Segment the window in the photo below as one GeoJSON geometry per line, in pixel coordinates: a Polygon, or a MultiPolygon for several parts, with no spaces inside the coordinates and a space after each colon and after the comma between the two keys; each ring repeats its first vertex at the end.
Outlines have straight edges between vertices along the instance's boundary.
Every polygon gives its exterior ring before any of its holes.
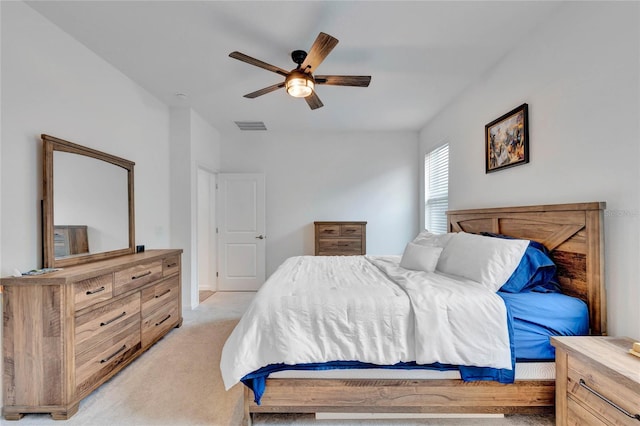
{"type": "Polygon", "coordinates": [[[447,223],[446,212],[448,209],[448,173],[449,151],[448,143],[433,150],[425,155],[425,228],[429,231],[435,233],[447,233],[447,223]]]}

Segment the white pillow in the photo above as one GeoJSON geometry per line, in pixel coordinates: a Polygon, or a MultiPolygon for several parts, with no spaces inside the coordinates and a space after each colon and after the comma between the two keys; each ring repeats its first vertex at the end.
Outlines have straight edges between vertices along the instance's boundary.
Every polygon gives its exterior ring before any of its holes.
{"type": "Polygon", "coordinates": [[[496,291],[508,280],[517,267],[529,244],[528,240],[494,238],[485,236],[462,232],[458,232],[453,235],[444,249],[439,259],[436,269],[441,272],[459,276],[476,281],[491,290],[496,291]]]}
{"type": "Polygon", "coordinates": [[[430,232],[425,230],[425,231],[420,232],[412,242],[419,245],[433,247],[439,247],[444,248],[447,244],[453,234],[449,233],[443,234],[434,234],[430,232]]]}
{"type": "Polygon", "coordinates": [[[430,272],[434,271],[438,262],[439,257],[443,249],[439,247],[432,247],[419,245],[409,242],[406,247],[401,259],[400,266],[406,269],[430,272]]]}

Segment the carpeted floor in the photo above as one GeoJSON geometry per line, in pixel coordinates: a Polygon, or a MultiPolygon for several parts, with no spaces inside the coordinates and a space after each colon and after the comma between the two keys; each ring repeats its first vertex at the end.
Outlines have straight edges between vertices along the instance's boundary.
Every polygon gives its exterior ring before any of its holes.
{"type": "MultiPolygon", "coordinates": [[[[78,413],[68,421],[54,421],[47,415],[26,415],[21,421],[11,423],[17,426],[46,425],[129,426],[188,426],[192,425],[239,426],[242,416],[242,385],[237,385],[227,392],[223,387],[218,366],[222,345],[253,297],[253,293],[222,293],[218,292],[204,301],[196,310],[184,312],[184,322],[182,328],[174,330],[129,366],[81,402],[78,413]]],[[[491,425],[550,426],[554,424],[554,416],[510,416],[500,419],[451,419],[379,420],[315,420],[314,415],[275,415],[264,414],[255,416],[254,426],[277,425],[349,426],[354,425],[396,426],[433,425],[487,426],[491,425]]]]}

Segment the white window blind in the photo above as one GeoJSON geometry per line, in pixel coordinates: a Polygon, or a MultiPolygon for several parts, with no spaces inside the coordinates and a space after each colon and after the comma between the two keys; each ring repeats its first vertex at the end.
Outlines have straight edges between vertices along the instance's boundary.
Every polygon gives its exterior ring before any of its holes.
{"type": "Polygon", "coordinates": [[[448,143],[442,146],[433,150],[425,155],[425,228],[429,231],[435,233],[447,233],[447,223],[446,212],[448,209],[448,173],[449,151],[448,143]]]}

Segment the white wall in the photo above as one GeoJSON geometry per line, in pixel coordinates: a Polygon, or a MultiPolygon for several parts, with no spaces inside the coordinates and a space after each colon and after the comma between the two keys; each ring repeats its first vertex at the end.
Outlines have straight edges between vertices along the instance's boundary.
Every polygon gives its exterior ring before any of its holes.
{"type": "Polygon", "coordinates": [[[221,156],[220,149],[221,137],[219,132],[207,122],[198,114],[192,111],[191,117],[192,141],[194,147],[192,160],[197,164],[209,170],[214,172],[219,170],[221,156]]]}
{"type": "Polygon", "coordinates": [[[192,308],[198,305],[197,254],[197,168],[201,167],[214,172],[220,168],[220,136],[217,130],[211,126],[192,110],[187,108],[171,108],[170,128],[171,175],[170,189],[171,195],[171,243],[183,249],[182,264],[182,300],[183,306],[192,308]]]}
{"type": "MultiPolygon", "coordinates": [[[[0,53],[0,154],[1,154],[2,150],[2,139],[3,139],[1,131],[2,125],[2,111],[3,109],[2,104],[3,94],[2,83],[2,58],[0,53]]],[[[2,216],[3,206],[2,197],[0,196],[0,276],[2,276],[2,245],[2,216]]],[[[1,196],[2,184],[3,181],[2,176],[3,175],[2,170],[3,169],[1,160],[2,156],[0,155],[0,194],[1,196]]],[[[2,35],[3,9],[0,5],[0,38],[2,35]]],[[[0,293],[0,301],[3,305],[2,295],[0,293]]],[[[0,52],[2,48],[0,39],[0,52]]],[[[2,331],[0,331],[0,339],[2,336],[2,331]]],[[[0,367],[2,367],[2,362],[0,362],[0,367]]]]}
{"type": "MultiPolygon", "coordinates": [[[[2,157],[2,140],[3,138],[1,133],[2,121],[2,112],[3,108],[2,106],[3,102],[2,77],[3,72],[2,69],[2,58],[0,54],[0,194],[2,194],[2,185],[3,181],[2,174],[3,166],[1,161],[2,157]]],[[[3,270],[2,265],[2,228],[3,204],[2,197],[0,196],[0,276],[2,276],[1,271],[3,270]]],[[[0,36],[3,40],[2,28],[3,26],[3,9],[0,4],[0,36]]],[[[4,306],[3,294],[0,293],[0,306],[4,306]]],[[[0,341],[3,341],[3,326],[0,330],[0,341]]],[[[0,399],[4,400],[3,390],[4,386],[0,390],[0,399]]],[[[3,358],[0,362],[0,368],[3,372],[4,370],[3,358]]],[[[2,48],[0,43],[0,53],[2,48]]],[[[0,312],[4,309],[0,308],[0,312]]]]}
{"type": "Polygon", "coordinates": [[[170,121],[170,155],[172,159],[170,167],[171,171],[170,186],[171,201],[170,206],[170,223],[171,241],[174,246],[183,249],[182,260],[182,306],[191,306],[193,295],[191,287],[192,277],[191,271],[187,266],[191,264],[191,230],[190,219],[192,215],[191,210],[191,203],[192,199],[190,190],[191,180],[190,166],[191,160],[191,140],[190,109],[184,108],[171,108],[170,121]]]}
{"type": "Polygon", "coordinates": [[[417,132],[340,133],[336,132],[305,134],[291,132],[251,131],[225,135],[223,139],[221,172],[263,172],[266,177],[266,234],[267,276],[283,261],[292,255],[314,255],[314,221],[345,220],[367,221],[367,254],[401,254],[407,241],[414,237],[418,230],[418,163],[417,132]]]}
{"type": "Polygon", "coordinates": [[[14,268],[24,271],[41,266],[40,210],[42,167],[40,134],[45,133],[116,155],[136,162],[135,179],[136,240],[150,248],[169,247],[169,194],[167,190],[169,183],[169,109],[122,74],[22,2],[2,2],[1,50],[2,54],[1,169],[2,212],[1,217],[2,277],[10,274],[14,268]]]}
{"type": "Polygon", "coordinates": [[[527,35],[518,49],[507,56],[484,78],[423,128],[420,134],[420,156],[447,138],[450,144],[450,209],[571,202],[606,201],[605,236],[605,257],[609,334],[640,338],[640,299],[639,262],[640,254],[639,141],[640,65],[639,2],[571,2],[563,7],[533,34],[527,35]],[[530,163],[494,173],[484,174],[484,125],[524,102],[529,104],[530,163]]]}

